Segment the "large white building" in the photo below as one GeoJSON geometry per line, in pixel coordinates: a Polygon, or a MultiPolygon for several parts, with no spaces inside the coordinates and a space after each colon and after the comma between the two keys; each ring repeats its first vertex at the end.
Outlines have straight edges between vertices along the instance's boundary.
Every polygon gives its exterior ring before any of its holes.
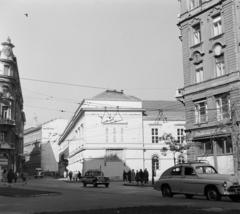
{"type": "MultiPolygon", "coordinates": [[[[123,91],[114,91],[108,90],[90,99],[84,99],[67,126],[59,140],[60,154],[59,169],[61,176],[65,170],[70,171],[79,171],[84,174],[88,169],[98,169],[102,171],[113,180],[122,180],[123,170],[127,171],[130,169],[138,170],[147,168],[151,178],[152,172],[152,166],[156,171],[156,176],[160,175],[165,169],[173,164],[173,160],[172,153],[168,152],[160,152],[161,148],[166,145],[162,142],[157,142],[159,138],[164,131],[171,132],[177,137],[178,130],[184,130],[184,112],[179,109],[180,103],[173,101],[171,103],[162,101],[163,107],[178,105],[178,110],[167,112],[170,119],[168,122],[159,118],[159,114],[160,104],[153,101],[143,101],[135,97],[124,94],[123,91]],[[149,105],[153,106],[154,102],[154,109],[144,109],[149,105]]],[[[179,131],[183,134],[185,132],[179,131]]]]}
{"type": "Polygon", "coordinates": [[[42,168],[44,172],[50,172],[54,171],[54,172],[58,171],[59,153],[59,149],[58,140],[60,137],[68,122],[68,120],[60,118],[61,119],[55,119],[36,126],[28,128],[24,132],[24,147],[23,149],[26,162],[25,163],[25,169],[28,173],[32,174],[35,172],[35,168],[42,168]]]}

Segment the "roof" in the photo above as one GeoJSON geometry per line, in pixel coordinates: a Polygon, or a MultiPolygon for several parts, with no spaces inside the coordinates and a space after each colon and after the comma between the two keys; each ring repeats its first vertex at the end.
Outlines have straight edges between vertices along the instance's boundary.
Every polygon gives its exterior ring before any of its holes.
{"type": "Polygon", "coordinates": [[[132,101],[141,101],[140,99],[133,96],[124,94],[123,90],[119,91],[115,90],[107,90],[93,97],[92,99],[97,100],[109,100],[109,101],[113,100],[117,100],[132,101]]]}
{"type": "Polygon", "coordinates": [[[185,108],[183,104],[177,101],[173,101],[155,100],[143,100],[142,103],[142,108],[145,109],[145,114],[143,118],[143,120],[155,120],[157,119],[160,112],[160,109],[167,121],[185,121],[185,108]]]}

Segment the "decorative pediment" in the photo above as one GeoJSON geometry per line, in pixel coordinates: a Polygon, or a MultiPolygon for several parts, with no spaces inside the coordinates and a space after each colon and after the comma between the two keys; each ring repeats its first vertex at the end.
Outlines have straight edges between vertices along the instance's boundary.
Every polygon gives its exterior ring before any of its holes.
{"type": "Polygon", "coordinates": [[[210,53],[215,53],[213,54],[217,56],[222,54],[222,49],[223,49],[227,46],[225,45],[224,45],[220,42],[218,42],[214,44],[209,52],[210,53]]]}
{"type": "Polygon", "coordinates": [[[196,51],[192,54],[191,58],[188,59],[191,61],[193,61],[193,64],[198,64],[202,62],[203,61],[203,57],[205,54],[198,51],[196,51]]]}
{"type": "Polygon", "coordinates": [[[199,18],[193,18],[190,22],[189,24],[192,26],[197,25],[195,24],[200,24],[201,23],[201,19],[199,18]]]}
{"type": "Polygon", "coordinates": [[[217,5],[219,6],[215,6],[211,11],[210,9],[209,16],[211,16],[212,17],[217,15],[221,13],[222,7],[222,5],[217,5]]]}

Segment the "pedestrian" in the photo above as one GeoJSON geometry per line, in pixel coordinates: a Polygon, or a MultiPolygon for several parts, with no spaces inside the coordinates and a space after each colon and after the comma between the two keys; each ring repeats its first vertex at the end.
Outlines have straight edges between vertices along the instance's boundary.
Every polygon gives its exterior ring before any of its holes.
{"type": "Polygon", "coordinates": [[[143,185],[144,174],[142,170],[143,169],[140,169],[139,174],[139,180],[142,184],[143,185]]]}
{"type": "Polygon", "coordinates": [[[132,169],[131,175],[131,179],[134,183],[135,179],[135,173],[134,169],[132,169]]]}
{"type": "Polygon", "coordinates": [[[136,174],[135,180],[137,183],[138,186],[139,184],[139,173],[137,169],[136,174]]]}
{"type": "Polygon", "coordinates": [[[144,183],[147,184],[148,184],[149,178],[149,174],[146,168],[144,171],[144,183]]]}
{"type": "Polygon", "coordinates": [[[63,174],[64,176],[65,179],[67,176],[67,172],[65,170],[63,174]]]}
{"type": "Polygon", "coordinates": [[[125,170],[123,170],[123,181],[127,181],[127,174],[125,170]]]}
{"type": "Polygon", "coordinates": [[[22,177],[23,185],[26,185],[27,183],[27,173],[26,172],[22,172],[21,177],[22,177]]]}
{"type": "Polygon", "coordinates": [[[72,180],[72,176],[73,174],[71,170],[69,173],[69,178],[71,182],[72,180]]]}
{"type": "Polygon", "coordinates": [[[127,174],[129,183],[131,183],[131,170],[129,170],[127,174]]]}
{"type": "Polygon", "coordinates": [[[13,173],[12,169],[10,169],[7,175],[7,177],[8,183],[10,188],[11,186],[11,185],[13,181],[14,177],[14,173],[13,173]]]}
{"type": "Polygon", "coordinates": [[[5,187],[7,180],[7,170],[5,168],[2,173],[2,177],[4,185],[5,187]]]}
{"type": "Polygon", "coordinates": [[[14,178],[15,184],[17,181],[18,177],[18,173],[16,171],[14,174],[14,178]]]}
{"type": "Polygon", "coordinates": [[[78,171],[78,175],[77,175],[79,180],[81,180],[81,175],[80,171],[78,171]]]}

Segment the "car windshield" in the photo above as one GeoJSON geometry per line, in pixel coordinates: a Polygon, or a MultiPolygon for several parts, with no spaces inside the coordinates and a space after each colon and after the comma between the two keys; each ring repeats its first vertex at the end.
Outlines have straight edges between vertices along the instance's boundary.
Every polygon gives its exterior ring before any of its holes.
{"type": "Polygon", "coordinates": [[[95,176],[104,176],[102,172],[93,172],[91,173],[95,176]]]}
{"type": "Polygon", "coordinates": [[[196,169],[197,173],[200,174],[217,174],[217,171],[211,166],[197,166],[196,169]]]}

